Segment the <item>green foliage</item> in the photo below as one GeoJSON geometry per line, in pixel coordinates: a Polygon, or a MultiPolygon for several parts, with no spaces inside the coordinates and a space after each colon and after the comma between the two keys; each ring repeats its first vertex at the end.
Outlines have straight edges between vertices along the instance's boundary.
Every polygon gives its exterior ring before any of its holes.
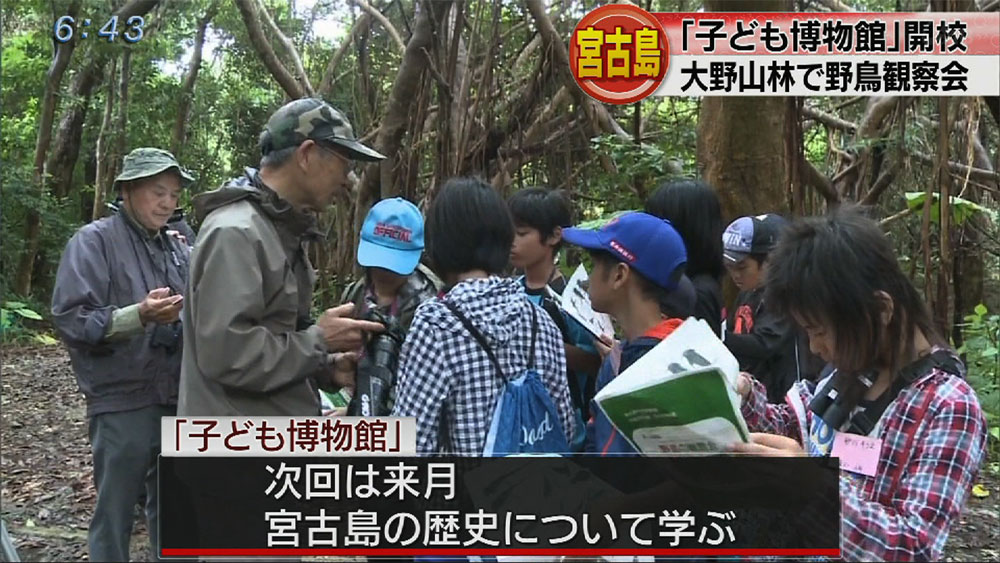
{"type": "Polygon", "coordinates": [[[58,343],[56,339],[38,328],[39,323],[33,321],[42,321],[43,317],[26,303],[17,301],[6,301],[0,307],[0,338],[6,344],[13,342],[35,342],[47,345],[54,345],[58,343]]]}
{"type": "Polygon", "coordinates": [[[1000,454],[1000,314],[990,314],[985,305],[980,304],[975,307],[974,313],[965,317],[966,323],[962,328],[964,342],[958,353],[964,354],[968,372],[967,378],[970,384],[975,389],[987,418],[991,436],[990,458],[996,460],[1000,454]]]}
{"type": "MultiPolygon", "coordinates": [[[[952,220],[954,225],[960,225],[971,216],[978,214],[983,214],[991,218],[994,223],[998,221],[998,213],[995,211],[978,204],[956,196],[950,196],[950,204],[952,211],[952,220]]],[[[919,210],[923,208],[926,198],[926,192],[905,192],[908,208],[912,210],[919,210]]],[[[934,193],[932,196],[931,219],[934,224],[938,223],[940,215],[940,201],[939,194],[934,193]]]]}

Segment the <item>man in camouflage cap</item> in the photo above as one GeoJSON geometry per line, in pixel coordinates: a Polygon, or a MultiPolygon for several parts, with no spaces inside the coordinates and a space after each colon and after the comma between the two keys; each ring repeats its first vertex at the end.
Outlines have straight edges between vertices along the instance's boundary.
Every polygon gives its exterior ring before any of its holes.
{"type": "Polygon", "coordinates": [[[315,213],[326,209],[337,196],[347,195],[354,161],[378,161],[385,157],[357,141],[347,117],[321,99],[307,98],[286,103],[269,118],[260,137],[260,169],[247,168],[244,175],[194,199],[195,214],[202,226],[192,257],[192,276],[184,317],[186,327],[179,407],[181,415],[319,415],[320,407],[316,386],[329,384],[332,371],[328,354],[354,349],[361,341],[361,331],[381,326],[349,318],[349,308],[327,310],[315,324],[310,319],[314,273],[306,251],[308,243],[318,237],[315,213]]]}
{"type": "Polygon", "coordinates": [[[351,159],[365,161],[376,161],[384,159],[383,155],[359,142],[355,138],[350,123],[342,113],[319,99],[305,98],[287,104],[274,113],[268,120],[260,141],[262,155],[300,145],[307,140],[322,141],[333,145],[351,159]]]}
{"type": "Polygon", "coordinates": [[[92,445],[97,503],[88,533],[89,557],[95,561],[127,561],[135,507],[145,489],[147,523],[154,554],[158,542],[156,460],[160,450],[160,417],[175,415],[181,364],[180,315],[188,272],[189,248],[167,233],[167,224],[176,208],[181,190],[194,180],[169,152],[154,148],[138,148],[127,155],[113,187],[121,192],[122,202],[114,214],[84,226],[70,239],[61,258],[52,299],[53,324],[67,347],[80,390],[86,395],[90,440],[92,445]]]}
{"type": "MultiPolygon", "coordinates": [[[[320,412],[319,387],[329,389],[353,372],[356,359],[350,351],[360,348],[363,331],[380,331],[382,325],[350,318],[353,305],[326,310],[315,323],[310,319],[315,273],[308,258],[307,244],[318,236],[315,213],[326,209],[338,195],[347,194],[352,161],[377,161],[385,157],[356,140],[346,116],[319,99],[299,99],[284,105],[270,117],[260,137],[261,156],[260,169],[247,168],[244,175],[194,199],[195,214],[201,225],[192,256],[191,277],[182,319],[186,327],[178,411],[180,416],[318,416],[320,412]]],[[[215,527],[227,525],[227,512],[246,506],[246,489],[237,476],[229,476],[224,484],[191,483],[199,516],[198,533],[207,540],[224,531],[215,527]]]]}

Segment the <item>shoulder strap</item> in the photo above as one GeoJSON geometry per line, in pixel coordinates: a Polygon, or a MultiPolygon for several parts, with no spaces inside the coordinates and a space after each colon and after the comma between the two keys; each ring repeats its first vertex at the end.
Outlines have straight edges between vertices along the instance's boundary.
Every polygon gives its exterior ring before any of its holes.
{"type": "Polygon", "coordinates": [[[466,316],[460,312],[457,306],[446,299],[441,299],[445,305],[457,318],[487,354],[491,362],[494,366],[497,375],[502,382],[506,383],[507,379],[503,374],[501,367],[493,351],[486,342],[485,338],[479,330],[475,328],[466,316]]]}
{"type": "Polygon", "coordinates": [[[616,342],[609,354],[611,364],[612,374],[613,378],[619,375],[621,365],[622,353],[623,348],[621,342],[616,342]]]}
{"type": "Polygon", "coordinates": [[[855,414],[851,419],[849,432],[864,435],[868,435],[873,429],[891,402],[901,393],[903,389],[912,384],[929,371],[936,368],[958,377],[963,377],[962,370],[950,353],[944,349],[940,349],[902,368],[889,390],[876,400],[876,402],[867,408],[855,414]]]}

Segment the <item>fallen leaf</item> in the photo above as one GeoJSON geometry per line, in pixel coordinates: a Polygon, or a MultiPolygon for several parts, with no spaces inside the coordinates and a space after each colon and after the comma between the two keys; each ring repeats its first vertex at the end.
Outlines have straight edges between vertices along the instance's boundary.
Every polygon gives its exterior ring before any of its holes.
{"type": "Polygon", "coordinates": [[[32,519],[28,519],[25,523],[25,527],[32,528],[36,526],[35,522],[32,519]]]}
{"type": "Polygon", "coordinates": [[[985,498],[990,495],[990,491],[988,490],[980,484],[976,484],[972,489],[972,494],[977,498],[985,498]]]}

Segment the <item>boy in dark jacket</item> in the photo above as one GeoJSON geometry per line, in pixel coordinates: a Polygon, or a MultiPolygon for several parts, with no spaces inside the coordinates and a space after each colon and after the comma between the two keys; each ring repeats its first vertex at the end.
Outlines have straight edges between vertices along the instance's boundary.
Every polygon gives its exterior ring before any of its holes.
{"type": "Polygon", "coordinates": [[[590,333],[582,324],[560,309],[553,294],[561,297],[567,282],[557,266],[555,258],[562,245],[562,230],[571,224],[570,204],[562,191],[535,187],[518,191],[508,199],[508,206],[515,225],[515,237],[510,256],[512,266],[524,272],[520,280],[530,301],[546,310],[561,332],[564,340],[569,385],[574,407],[578,414],[579,433],[574,436],[571,446],[576,452],[583,447],[583,431],[590,400],[593,396],[595,379],[601,361],[590,333]]]}
{"type": "Polygon", "coordinates": [[[765,385],[769,402],[780,403],[791,386],[799,379],[814,380],[823,363],[811,353],[803,334],[787,320],[768,311],[763,296],[767,256],[788,224],[784,218],[776,214],[740,217],[729,225],[723,235],[724,257],[727,270],[740,291],[731,309],[727,324],[725,343],[740,363],[741,370],[749,372],[765,385]]]}
{"type": "MultiPolygon", "coordinates": [[[[589,294],[593,310],[610,314],[620,325],[625,338],[603,362],[597,378],[596,391],[600,390],[679,326],[683,320],[664,310],[664,305],[674,301],[683,292],[686,302],[682,305],[689,310],[693,307],[694,290],[683,274],[687,258],[684,242],[668,221],[640,212],[623,214],[596,231],[572,228],[563,230],[563,237],[567,242],[587,249],[593,260],[593,271],[589,279],[589,294]]],[[[622,434],[618,432],[596,404],[591,404],[592,415],[587,427],[586,451],[603,454],[638,453],[622,434]]]]}

